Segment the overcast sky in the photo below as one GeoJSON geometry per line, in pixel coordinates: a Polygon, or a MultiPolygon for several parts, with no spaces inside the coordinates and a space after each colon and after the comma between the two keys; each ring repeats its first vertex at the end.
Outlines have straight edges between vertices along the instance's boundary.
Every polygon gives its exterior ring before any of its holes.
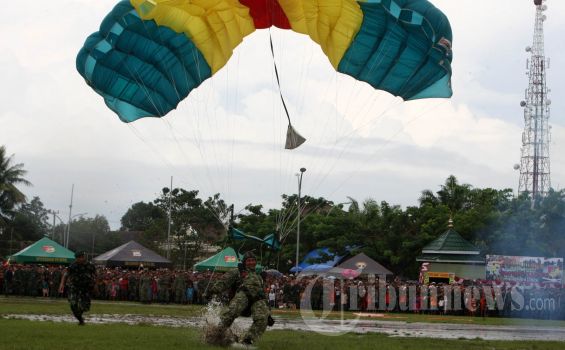
{"type": "MultiPolygon", "coordinates": [[[[49,1],[3,2],[2,9],[6,15],[0,23],[0,143],[24,165],[33,187],[23,188],[28,197],[39,196],[47,208],[58,210],[66,222],[72,184],[75,188],[73,213],[104,214],[114,229],[119,227],[119,219],[133,203],[153,200],[173,176],[173,186],[199,190],[203,197],[218,192],[239,211],[248,203],[260,203],[269,208],[280,207],[280,194],[297,192],[297,170],[305,166],[302,194],[326,198],[338,203],[348,201],[348,196],[361,201],[370,198],[404,206],[415,205],[422,189],[437,190],[450,173],[472,186],[517,189],[519,173],[512,169],[520,157],[523,112],[519,105],[527,85],[525,47],[532,44],[535,9],[532,0],[432,0],[450,19],[454,35],[453,98],[406,102],[335,72],[318,46],[304,36],[288,31],[272,30],[283,91],[296,129],[309,140],[296,151],[283,150],[287,125],[276,87],[266,30],[256,32],[242,42],[227,66],[193,93],[163,119],[146,119],[125,125],[104,104],[102,98],[87,86],[75,68],[75,57],[87,36],[96,31],[117,0],[57,0],[49,1]]],[[[565,1],[549,0],[545,25],[546,55],[552,60],[547,81],[551,91],[551,183],[558,190],[565,185],[565,156],[561,151],[565,145],[565,54],[561,46],[564,30],[565,1]]]]}

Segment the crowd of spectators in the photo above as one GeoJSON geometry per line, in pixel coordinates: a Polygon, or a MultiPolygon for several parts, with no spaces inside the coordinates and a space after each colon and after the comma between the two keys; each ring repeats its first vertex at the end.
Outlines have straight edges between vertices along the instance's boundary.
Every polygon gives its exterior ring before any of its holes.
{"type": "MultiPolygon", "coordinates": [[[[377,312],[404,312],[445,315],[492,317],[520,317],[550,319],[565,319],[565,288],[532,285],[520,286],[504,283],[498,285],[488,281],[468,281],[458,284],[437,283],[425,284],[402,281],[398,279],[388,280],[362,276],[352,279],[348,279],[331,276],[297,276],[282,274],[265,276],[265,297],[272,308],[291,309],[303,308],[341,310],[364,313],[377,312]]],[[[97,267],[97,273],[92,295],[94,299],[154,303],[202,304],[208,303],[205,297],[206,286],[214,280],[223,276],[220,272],[207,272],[177,271],[166,269],[129,269],[97,267]]],[[[35,297],[55,298],[66,297],[57,290],[66,267],[61,266],[9,265],[0,268],[0,289],[5,296],[16,295],[35,297]]]]}

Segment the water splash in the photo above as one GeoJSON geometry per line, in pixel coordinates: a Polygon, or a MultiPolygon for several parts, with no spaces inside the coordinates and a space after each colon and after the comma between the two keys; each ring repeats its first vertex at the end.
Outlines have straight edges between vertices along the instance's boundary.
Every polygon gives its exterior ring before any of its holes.
{"type": "Polygon", "coordinates": [[[211,300],[202,311],[202,318],[204,321],[202,324],[202,342],[208,344],[224,346],[228,346],[242,338],[246,328],[239,322],[234,322],[230,328],[224,329],[220,326],[221,314],[224,306],[219,300],[211,300]]]}

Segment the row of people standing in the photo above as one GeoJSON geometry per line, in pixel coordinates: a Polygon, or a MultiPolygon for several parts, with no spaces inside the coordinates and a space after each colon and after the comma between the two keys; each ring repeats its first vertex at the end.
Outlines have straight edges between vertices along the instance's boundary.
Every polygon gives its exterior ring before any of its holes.
{"type": "Polygon", "coordinates": [[[177,303],[181,304],[194,303],[195,299],[195,288],[189,273],[183,272],[178,272],[174,273],[167,270],[158,270],[156,271],[144,270],[132,272],[119,272],[109,271],[97,274],[93,295],[95,299],[132,301],[138,301],[144,303],[160,302],[161,303],[177,303]]]}

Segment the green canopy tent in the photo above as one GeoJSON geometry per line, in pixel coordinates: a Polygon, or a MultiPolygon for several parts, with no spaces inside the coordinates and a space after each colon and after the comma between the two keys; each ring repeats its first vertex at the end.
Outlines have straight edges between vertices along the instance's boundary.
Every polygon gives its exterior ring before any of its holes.
{"type": "MultiPolygon", "coordinates": [[[[211,257],[204,260],[194,265],[194,270],[199,271],[208,271],[225,272],[237,268],[238,264],[241,260],[242,256],[237,253],[232,247],[227,247],[221,251],[211,257]]],[[[262,267],[258,263],[255,270],[262,271],[262,267]]]]}
{"type": "Polygon", "coordinates": [[[75,261],[75,254],[71,251],[48,238],[45,237],[18,252],[14,254],[10,257],[10,262],[15,263],[20,263],[24,264],[29,263],[34,264],[69,264],[75,261]]]}

